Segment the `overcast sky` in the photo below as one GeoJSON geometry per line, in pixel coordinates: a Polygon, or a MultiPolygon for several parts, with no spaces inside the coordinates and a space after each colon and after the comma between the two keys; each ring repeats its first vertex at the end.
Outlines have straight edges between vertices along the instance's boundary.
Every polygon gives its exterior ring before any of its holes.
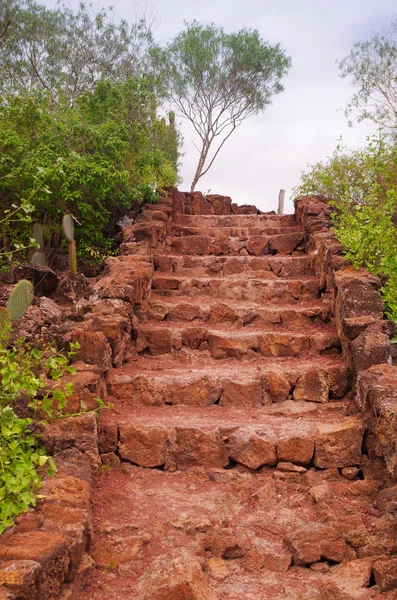
{"type": "MultiPolygon", "coordinates": [[[[362,124],[349,128],[342,110],[353,92],[346,82],[340,78],[336,60],[346,57],[355,42],[364,41],[374,32],[387,26],[390,22],[397,5],[394,0],[231,0],[149,0],[138,3],[147,13],[156,15],[157,25],[155,36],[158,42],[165,43],[183,28],[183,21],[197,20],[203,23],[213,22],[231,32],[245,27],[258,29],[263,39],[273,43],[280,42],[292,59],[292,69],[284,82],[286,91],[274,98],[273,104],[263,114],[247,119],[226,143],[210,171],[199,182],[198,189],[231,196],[236,203],[253,203],[263,210],[276,209],[279,189],[285,187],[287,198],[300,179],[300,173],[308,164],[322,159],[332,153],[341,135],[349,148],[363,146],[367,135],[373,130],[368,125],[362,124]]],[[[189,189],[198,157],[192,142],[192,129],[180,119],[184,141],[181,174],[183,181],[179,189],[189,189]]],[[[120,16],[132,22],[135,13],[133,0],[115,0],[111,2],[94,0],[94,8],[111,4],[120,16]]],[[[77,8],[79,0],[66,0],[71,7],[77,8]]],[[[50,7],[55,7],[56,0],[41,0],[50,7]]]]}

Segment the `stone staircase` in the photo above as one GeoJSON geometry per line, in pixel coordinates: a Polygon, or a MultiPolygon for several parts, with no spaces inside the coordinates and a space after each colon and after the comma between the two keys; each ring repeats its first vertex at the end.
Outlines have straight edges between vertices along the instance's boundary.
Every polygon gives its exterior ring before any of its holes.
{"type": "Polygon", "coordinates": [[[149,299],[136,310],[139,323],[127,363],[108,372],[108,390],[114,405],[100,417],[99,442],[103,465],[95,482],[92,555],[98,567],[79,596],[79,600],[238,600],[331,600],[393,598],[386,575],[377,571],[375,562],[397,552],[397,522],[379,509],[378,491],[390,480],[382,460],[362,454],[366,420],[355,407],[350,366],[342,355],[339,336],[331,315],[331,300],[312,269],[304,231],[293,215],[249,214],[185,214],[173,212],[171,201],[151,209],[171,218],[162,243],[154,245],[151,258],[154,271],[149,299]]]}

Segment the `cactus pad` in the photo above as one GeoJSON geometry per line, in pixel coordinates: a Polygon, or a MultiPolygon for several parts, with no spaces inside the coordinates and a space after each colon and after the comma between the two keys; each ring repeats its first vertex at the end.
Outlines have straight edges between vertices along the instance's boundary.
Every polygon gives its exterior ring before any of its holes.
{"type": "Polygon", "coordinates": [[[38,223],[34,223],[33,228],[33,237],[39,246],[40,250],[42,249],[43,243],[43,231],[42,226],[38,223]]]}
{"type": "Polygon", "coordinates": [[[26,280],[21,280],[14,288],[7,303],[7,309],[8,315],[11,321],[17,320],[23,316],[33,299],[33,286],[31,282],[26,280]]]}
{"type": "Polygon", "coordinates": [[[34,252],[34,253],[31,258],[31,260],[30,262],[34,264],[39,264],[45,266],[46,264],[46,260],[45,256],[43,252],[34,252]]]}
{"type": "Polygon", "coordinates": [[[63,218],[62,225],[63,223],[63,229],[65,236],[68,241],[68,242],[72,242],[74,239],[74,224],[73,219],[70,214],[65,214],[63,218]]]}

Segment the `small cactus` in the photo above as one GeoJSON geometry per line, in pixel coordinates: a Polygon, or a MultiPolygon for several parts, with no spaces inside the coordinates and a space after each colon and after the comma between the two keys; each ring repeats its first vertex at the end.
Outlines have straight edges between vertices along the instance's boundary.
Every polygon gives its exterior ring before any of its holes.
{"type": "Polygon", "coordinates": [[[63,218],[63,229],[65,236],[68,241],[69,271],[76,272],[77,270],[76,243],[74,239],[74,224],[73,219],[70,215],[66,214],[63,218]]]}
{"type": "Polygon", "coordinates": [[[32,256],[30,262],[34,264],[39,264],[45,266],[46,264],[46,259],[45,255],[43,251],[43,231],[42,226],[38,223],[33,224],[33,230],[32,234],[34,239],[38,245],[38,251],[35,251],[32,256]]]}
{"type": "Polygon", "coordinates": [[[23,316],[33,300],[33,286],[31,282],[27,280],[22,280],[17,283],[12,292],[7,303],[7,312],[10,320],[13,321],[17,320],[23,316]]]}
{"type": "Polygon", "coordinates": [[[41,249],[42,251],[43,243],[43,231],[42,226],[38,223],[34,223],[33,228],[33,237],[37,243],[40,251],[41,249]]]}
{"type": "Polygon", "coordinates": [[[46,264],[46,258],[44,253],[42,252],[34,252],[34,253],[31,258],[31,260],[30,262],[34,264],[39,264],[45,266],[46,264]]]}
{"type": "Polygon", "coordinates": [[[65,236],[68,241],[69,242],[74,241],[74,224],[72,216],[68,214],[65,214],[63,218],[63,229],[65,236]]]}

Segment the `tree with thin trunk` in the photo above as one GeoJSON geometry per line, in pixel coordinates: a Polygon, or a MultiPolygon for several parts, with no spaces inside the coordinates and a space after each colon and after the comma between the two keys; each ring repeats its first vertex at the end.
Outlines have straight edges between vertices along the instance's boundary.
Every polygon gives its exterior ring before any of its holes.
{"type": "Polygon", "coordinates": [[[397,16],[395,16],[387,29],[373,34],[369,40],[355,43],[349,55],[339,62],[339,66],[342,78],[347,78],[356,90],[344,113],[349,117],[350,126],[355,121],[360,122],[367,119],[371,120],[395,136],[397,131],[397,16]]]}
{"type": "Polygon", "coordinates": [[[244,28],[236,33],[229,34],[213,24],[205,26],[193,21],[185,24],[187,28],[163,48],[156,46],[151,51],[154,68],[157,72],[164,93],[181,117],[188,119],[193,126],[200,140],[198,149],[199,159],[191,187],[193,192],[198,181],[208,172],[226,141],[245,119],[264,110],[271,102],[273,96],[284,90],[280,82],[292,64],[280,44],[272,45],[262,40],[258,31],[244,28]]]}

